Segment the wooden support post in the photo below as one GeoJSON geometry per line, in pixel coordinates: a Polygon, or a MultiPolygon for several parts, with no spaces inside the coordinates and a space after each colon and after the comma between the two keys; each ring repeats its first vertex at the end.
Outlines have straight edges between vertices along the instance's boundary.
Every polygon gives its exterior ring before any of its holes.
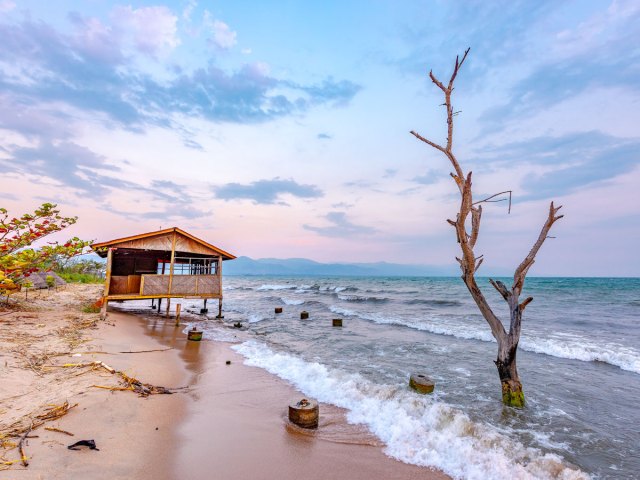
{"type": "Polygon", "coordinates": [[[176,307],[176,321],[175,326],[179,326],[180,325],[179,318],[180,320],[181,304],[177,304],[176,307]]]}
{"type": "Polygon", "coordinates": [[[169,317],[170,307],[170,302],[171,298],[169,296],[167,299],[166,315],[167,319],[169,317]]]}
{"type": "MultiPolygon", "coordinates": [[[[172,245],[171,258],[168,289],[168,294],[170,295],[172,291],[172,285],[174,272],[175,254],[176,248],[177,234],[174,229],[172,240],[172,245]]],[[[170,299],[168,296],[167,301],[167,306],[166,315],[168,318],[169,314],[170,303],[170,299]]]]}
{"type": "Polygon", "coordinates": [[[109,295],[111,275],[113,258],[113,248],[109,248],[107,254],[107,258],[105,280],[105,285],[103,293],[103,301],[100,314],[100,319],[105,319],[107,314],[108,300],[107,300],[109,295]]]}
{"type": "Polygon", "coordinates": [[[159,298],[158,301],[158,303],[157,307],[158,313],[160,313],[161,307],[162,298],[159,298]]]}
{"type": "Polygon", "coordinates": [[[219,300],[218,310],[218,314],[216,318],[221,319],[225,317],[222,314],[222,256],[217,257],[217,264],[216,273],[218,277],[218,284],[219,292],[215,292],[220,295],[219,300]]]}

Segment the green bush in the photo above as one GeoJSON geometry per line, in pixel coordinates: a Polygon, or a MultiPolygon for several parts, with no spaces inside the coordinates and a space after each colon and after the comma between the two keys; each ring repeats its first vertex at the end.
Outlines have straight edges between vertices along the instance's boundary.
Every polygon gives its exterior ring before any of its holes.
{"type": "Polygon", "coordinates": [[[58,275],[68,283],[79,283],[88,284],[103,283],[104,279],[98,276],[86,273],[64,272],[60,272],[58,275]]]}

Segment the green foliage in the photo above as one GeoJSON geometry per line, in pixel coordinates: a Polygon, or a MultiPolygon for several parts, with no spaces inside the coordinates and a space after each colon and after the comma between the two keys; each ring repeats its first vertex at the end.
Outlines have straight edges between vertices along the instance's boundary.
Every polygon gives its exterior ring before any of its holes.
{"type": "Polygon", "coordinates": [[[53,276],[49,275],[47,275],[45,280],[48,287],[50,288],[55,286],[56,284],[55,278],[53,276]]]}
{"type": "Polygon", "coordinates": [[[45,203],[30,214],[24,214],[20,218],[10,217],[6,209],[0,207],[0,292],[8,292],[19,289],[21,284],[25,282],[31,273],[50,270],[56,267],[60,261],[81,254],[92,243],[75,237],[62,244],[55,242],[50,242],[38,248],[30,247],[33,243],[53,233],[58,232],[76,223],[78,217],[62,217],[55,204],[45,203]]]}
{"type": "Polygon", "coordinates": [[[56,270],[56,273],[68,283],[103,283],[104,281],[105,264],[99,261],[86,259],[72,259],[65,263],[59,261],[59,266],[56,270]]]}
{"type": "Polygon", "coordinates": [[[82,311],[85,313],[99,313],[101,308],[95,305],[90,304],[82,307],[82,311]]]}
{"type": "Polygon", "coordinates": [[[63,271],[57,274],[68,283],[98,284],[103,283],[105,278],[92,274],[88,273],[79,273],[63,271]]]}

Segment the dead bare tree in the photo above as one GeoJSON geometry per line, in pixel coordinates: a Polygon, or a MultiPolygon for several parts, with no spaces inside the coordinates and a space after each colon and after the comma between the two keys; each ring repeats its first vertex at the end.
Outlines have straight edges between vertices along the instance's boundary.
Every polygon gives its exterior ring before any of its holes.
{"type": "Polygon", "coordinates": [[[461,196],[460,208],[455,220],[446,221],[456,229],[457,241],[460,245],[462,254],[461,258],[456,257],[462,272],[462,278],[478,308],[489,325],[492,333],[498,344],[498,354],[495,363],[497,367],[502,387],[502,399],[504,404],[516,407],[524,407],[524,394],[516,366],[516,356],[521,330],[522,315],[526,307],[534,298],[528,297],[519,301],[527,273],[533,264],[539,250],[546,239],[553,224],[564,215],[556,215],[562,206],[555,207],[551,201],[547,218],[536,241],[528,254],[515,271],[513,283],[509,290],[500,280],[489,280],[508,304],[510,315],[510,322],[508,333],[502,322],[490,307],[476,281],[475,274],[483,261],[483,256],[475,256],[474,249],[478,238],[482,213],[482,203],[492,200],[496,195],[474,202],[472,194],[472,171],[465,174],[452,151],[454,119],[455,114],[451,100],[455,79],[469,52],[467,48],[462,58],[456,57],[454,69],[447,85],[438,80],[431,70],[429,74],[430,79],[444,94],[444,106],[446,107],[448,128],[446,146],[442,146],[425,138],[414,131],[409,132],[420,140],[443,153],[449,160],[455,170],[451,174],[459,189],[461,196]]]}

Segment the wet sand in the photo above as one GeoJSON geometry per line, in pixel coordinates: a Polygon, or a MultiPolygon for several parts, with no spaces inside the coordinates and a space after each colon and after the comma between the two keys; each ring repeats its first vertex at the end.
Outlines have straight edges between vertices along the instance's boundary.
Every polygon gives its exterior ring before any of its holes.
{"type": "Polygon", "coordinates": [[[348,425],[343,410],[333,406],[321,404],[320,425],[317,431],[302,429],[288,423],[287,406],[291,400],[303,398],[302,394],[285,382],[259,368],[243,365],[243,358],[232,350],[229,344],[218,342],[185,342],[183,334],[176,335],[176,328],[169,322],[142,320],[148,334],[156,338],[164,345],[182,348],[180,354],[191,376],[186,414],[175,430],[177,445],[170,478],[271,479],[447,479],[443,473],[402,463],[383,455],[381,443],[363,427],[348,425]]]}
{"type": "Polygon", "coordinates": [[[28,440],[27,452],[31,462],[28,468],[15,466],[0,473],[2,479],[202,479],[210,478],[236,480],[251,479],[442,479],[449,478],[437,471],[401,463],[385,456],[378,441],[364,429],[347,424],[343,410],[321,403],[320,426],[317,431],[307,431],[290,425],[286,418],[287,406],[291,400],[302,398],[302,394],[280,379],[260,369],[243,365],[241,356],[232,351],[229,344],[208,341],[188,342],[181,328],[159,316],[142,317],[111,310],[106,323],[91,331],[92,340],[89,348],[102,353],[83,354],[82,361],[100,360],[145,382],[166,387],[189,387],[172,395],[157,395],[141,398],[128,391],[113,392],[90,387],[94,384],[114,385],[116,379],[107,373],[92,373],[78,377],[83,383],[74,384],[74,388],[51,393],[51,401],[56,404],[63,397],[79,405],[57,421],[46,424],[74,433],[74,438],[40,428],[33,434],[39,437],[28,440]],[[80,439],[94,439],[100,451],[69,451],[66,446],[80,439]],[[170,348],[164,351],[141,353],[118,353],[170,348]]]}

